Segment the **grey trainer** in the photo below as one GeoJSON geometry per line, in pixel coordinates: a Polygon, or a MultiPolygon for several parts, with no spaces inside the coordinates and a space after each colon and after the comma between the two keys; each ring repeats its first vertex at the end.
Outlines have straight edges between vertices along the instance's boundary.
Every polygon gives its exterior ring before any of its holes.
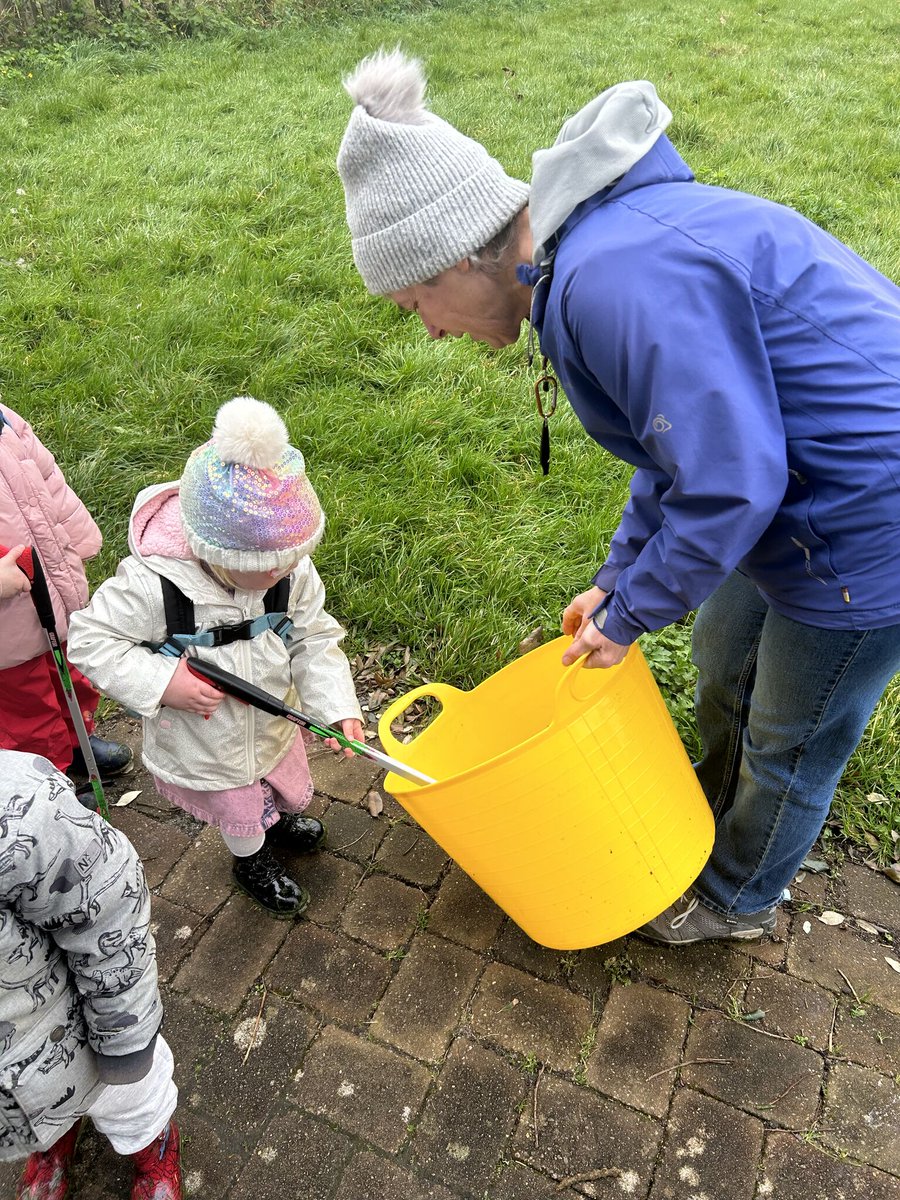
{"type": "Polygon", "coordinates": [[[654,941],[672,945],[683,945],[705,940],[722,939],[750,940],[762,937],[774,931],[777,917],[777,909],[773,907],[751,915],[738,914],[726,917],[702,905],[696,895],[688,892],[657,917],[637,930],[637,934],[654,941]]]}

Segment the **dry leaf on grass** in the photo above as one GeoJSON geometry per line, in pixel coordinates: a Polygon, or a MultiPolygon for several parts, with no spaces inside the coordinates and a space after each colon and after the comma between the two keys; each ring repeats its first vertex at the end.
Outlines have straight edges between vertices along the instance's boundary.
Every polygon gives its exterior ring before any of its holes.
{"type": "Polygon", "coordinates": [[[544,630],[543,626],[539,625],[532,630],[518,645],[518,654],[523,655],[528,653],[538,647],[543,641],[544,630]]]}
{"type": "Polygon", "coordinates": [[[876,935],[879,933],[878,927],[862,919],[857,919],[857,926],[865,932],[876,935]]]}
{"type": "Polygon", "coordinates": [[[900,862],[896,862],[887,867],[882,868],[882,873],[894,882],[900,885],[900,862]]]}
{"type": "Polygon", "coordinates": [[[892,969],[900,974],[900,962],[892,958],[885,956],[885,960],[892,969]]]}

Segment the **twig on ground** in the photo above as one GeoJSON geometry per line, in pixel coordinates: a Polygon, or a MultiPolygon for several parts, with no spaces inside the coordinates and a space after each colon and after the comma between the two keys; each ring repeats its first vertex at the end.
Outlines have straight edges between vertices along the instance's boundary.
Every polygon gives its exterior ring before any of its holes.
{"type": "Polygon", "coordinates": [[[353,840],[340,846],[334,848],[334,852],[340,851],[351,847],[363,839],[370,830],[366,830],[366,831],[353,840]]]}
{"type": "Polygon", "coordinates": [[[839,1002],[835,1002],[832,1017],[830,1030],[828,1040],[828,1054],[833,1055],[833,1041],[837,1016],[839,1007],[839,1002]]]}
{"type": "Polygon", "coordinates": [[[247,1061],[255,1043],[268,990],[264,987],[258,1012],[250,1040],[246,1052],[242,1061],[242,1066],[246,1065],[247,1061]]]}
{"type": "Polygon", "coordinates": [[[839,973],[847,984],[857,1004],[861,1006],[861,1001],[855,989],[847,976],[840,968],[836,968],[839,973]]]}
{"type": "Polygon", "coordinates": [[[645,1083],[664,1074],[692,1065],[704,1065],[708,1064],[733,1065],[734,1059],[710,1058],[700,1058],[693,1060],[689,1060],[664,1069],[654,1073],[645,1078],[645,1083]]]}
{"type": "Polygon", "coordinates": [[[777,1097],[771,1101],[764,1104],[760,1104],[758,1108],[767,1110],[772,1108],[790,1092],[805,1076],[801,1076],[796,1079],[777,1097]]]}
{"type": "Polygon", "coordinates": [[[542,1064],[539,1069],[535,1081],[533,1099],[533,1133],[535,1150],[539,1145],[538,1110],[538,1088],[540,1081],[541,1075],[544,1069],[542,1064]]]}
{"type": "Polygon", "coordinates": [[[580,1173],[561,1179],[554,1189],[554,1193],[559,1193],[576,1184],[611,1177],[621,1177],[623,1173],[622,1169],[615,1167],[611,1167],[580,1173]]]}
{"type": "Polygon", "coordinates": [[[740,1021],[739,1024],[746,1028],[748,1028],[759,1034],[780,1040],[792,1041],[792,1038],[770,1031],[761,1028],[756,1024],[745,1021],[740,1021]]]}

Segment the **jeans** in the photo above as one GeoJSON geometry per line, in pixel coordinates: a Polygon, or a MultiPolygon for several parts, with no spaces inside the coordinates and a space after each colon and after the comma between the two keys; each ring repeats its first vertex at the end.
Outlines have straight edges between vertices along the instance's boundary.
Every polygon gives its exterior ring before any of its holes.
{"type": "Polygon", "coordinates": [[[844,767],[860,740],[873,711],[893,675],[900,670],[900,625],[871,630],[838,630],[810,627],[772,611],[746,577],[735,573],[698,609],[693,636],[693,658],[699,672],[695,709],[704,752],[696,773],[717,820],[713,853],[694,886],[700,901],[724,915],[751,915],[776,905],[823,827],[844,767]]]}

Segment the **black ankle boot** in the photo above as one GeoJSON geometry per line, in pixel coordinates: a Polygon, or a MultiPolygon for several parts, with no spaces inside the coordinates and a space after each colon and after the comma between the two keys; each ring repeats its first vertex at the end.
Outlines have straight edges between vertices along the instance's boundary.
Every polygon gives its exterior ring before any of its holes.
{"type": "MultiPolygon", "coordinates": [[[[89,740],[101,778],[110,778],[122,773],[132,761],[133,753],[129,746],[90,735],[89,740]]],[[[87,770],[80,747],[75,747],[73,754],[73,760],[70,770],[72,774],[82,776],[87,775],[87,770]]]]}
{"type": "Polygon", "coordinates": [[[233,858],[232,874],[241,889],[274,916],[284,918],[293,918],[303,913],[308,906],[310,899],[308,892],[284,872],[284,868],[275,859],[265,843],[255,854],[233,858]]]}
{"type": "Polygon", "coordinates": [[[278,822],[266,831],[266,842],[275,845],[282,845],[287,849],[300,853],[310,853],[318,849],[324,841],[326,833],[325,827],[320,821],[294,813],[282,813],[278,822]]]}

